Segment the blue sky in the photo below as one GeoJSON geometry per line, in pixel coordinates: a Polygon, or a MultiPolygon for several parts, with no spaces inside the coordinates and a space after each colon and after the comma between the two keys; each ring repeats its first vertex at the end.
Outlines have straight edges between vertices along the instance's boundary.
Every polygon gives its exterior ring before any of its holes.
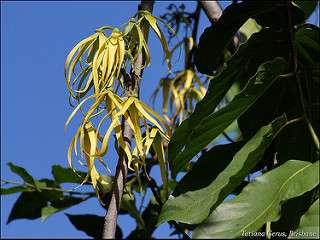
{"type": "MultiPolygon", "coordinates": [[[[136,11],[139,2],[132,1],[104,2],[7,2],[1,2],[2,11],[1,15],[2,21],[1,32],[1,109],[2,122],[1,131],[1,179],[20,180],[9,171],[6,163],[10,161],[25,168],[36,178],[48,177],[51,173],[51,166],[55,164],[67,166],[66,154],[69,143],[77,125],[76,120],[65,133],[64,124],[72,110],[68,103],[68,95],[63,73],[65,57],[74,45],[80,40],[93,33],[95,29],[104,25],[119,26],[127,21],[136,11]]],[[[6,238],[32,237],[41,238],[49,237],[62,238],[86,238],[85,234],[76,230],[68,220],[63,213],[56,214],[43,223],[39,220],[17,220],[9,224],[5,225],[12,206],[18,195],[1,196],[1,237],[6,238]]],[[[145,71],[142,84],[141,93],[142,100],[150,104],[150,96],[161,77],[166,75],[168,69],[162,62],[162,54],[160,45],[152,32],[149,40],[151,52],[151,67],[145,71]]],[[[100,206],[96,198],[64,211],[73,214],[91,214],[104,215],[105,211],[100,206]]],[[[135,221],[126,216],[120,216],[119,222],[125,236],[135,227],[135,221]]],[[[155,3],[155,15],[163,14],[169,3],[164,1],[155,3]]],[[[164,224],[155,233],[156,237],[169,237],[168,225],[164,224]]],[[[198,37],[209,23],[202,12],[198,37]]],[[[174,60],[174,65],[177,71],[183,64],[183,58],[174,60]]],[[[197,3],[189,1],[184,4],[193,11],[197,3]]],[[[111,155],[109,165],[114,169],[116,157],[111,155]]],[[[159,113],[161,109],[157,103],[156,109],[159,113]]],[[[154,170],[155,177],[159,176],[158,172],[154,170]]],[[[314,15],[310,22],[316,21],[314,15]]]]}

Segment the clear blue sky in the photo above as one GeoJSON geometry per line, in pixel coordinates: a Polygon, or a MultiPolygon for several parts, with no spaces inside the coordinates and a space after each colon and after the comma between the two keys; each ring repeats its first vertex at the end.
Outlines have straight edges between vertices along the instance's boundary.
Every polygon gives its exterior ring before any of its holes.
{"type": "MultiPolygon", "coordinates": [[[[1,15],[2,20],[1,33],[1,114],[2,118],[1,135],[1,179],[20,180],[9,171],[6,163],[10,161],[27,169],[35,178],[43,178],[51,176],[51,166],[55,164],[67,166],[66,156],[68,145],[77,123],[72,124],[65,134],[64,129],[64,123],[72,110],[68,104],[68,95],[63,74],[63,70],[65,58],[72,47],[80,40],[93,33],[96,28],[105,25],[119,26],[130,18],[136,11],[139,2],[132,1],[128,2],[28,2],[17,2],[1,1],[2,10],[1,15]]],[[[7,218],[18,194],[1,197],[1,238],[44,238],[48,237],[57,238],[87,238],[85,234],[75,229],[63,213],[56,214],[43,223],[39,220],[17,220],[6,226],[7,218]]],[[[162,62],[162,56],[159,43],[155,40],[155,36],[151,33],[150,42],[152,63],[150,68],[145,71],[142,85],[141,94],[143,100],[150,104],[150,96],[160,78],[167,74],[167,68],[162,62]]],[[[91,214],[104,215],[105,211],[100,206],[96,198],[64,211],[71,214],[91,214]]],[[[135,228],[135,221],[126,216],[120,216],[119,222],[125,236],[135,228]]],[[[159,15],[163,13],[170,2],[156,2],[154,14],[159,15]]],[[[168,225],[164,224],[156,232],[155,237],[169,237],[168,225]]],[[[209,24],[202,12],[199,33],[209,24]]],[[[174,65],[177,71],[182,65],[183,58],[175,60],[174,65]]],[[[197,3],[189,1],[185,3],[187,8],[194,9],[197,3]]],[[[114,169],[116,157],[111,156],[109,164],[114,169]]],[[[159,103],[155,109],[160,112],[159,103]]],[[[153,171],[157,178],[159,173],[153,171]]],[[[311,22],[315,21],[314,16],[311,22]]]]}

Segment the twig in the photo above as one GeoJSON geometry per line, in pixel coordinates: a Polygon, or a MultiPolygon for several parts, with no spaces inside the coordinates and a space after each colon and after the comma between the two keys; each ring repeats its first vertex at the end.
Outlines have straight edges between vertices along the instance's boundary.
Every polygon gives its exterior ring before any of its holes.
{"type": "Polygon", "coordinates": [[[295,78],[297,83],[299,93],[299,97],[305,120],[309,129],[311,135],[314,141],[316,147],[319,151],[319,140],[313,128],[308,116],[308,111],[305,105],[305,103],[303,91],[300,77],[298,71],[298,61],[297,52],[294,46],[294,28],[292,20],[292,18],[290,10],[290,6],[291,2],[287,2],[287,6],[288,26],[289,35],[290,55],[290,59],[291,63],[290,65],[295,78]]]}
{"type": "Polygon", "coordinates": [[[223,135],[229,142],[234,143],[235,141],[225,132],[222,133],[223,135]]]}
{"type": "MultiPolygon", "coordinates": [[[[194,25],[192,31],[192,37],[194,42],[196,43],[197,41],[197,37],[199,22],[201,10],[201,6],[199,2],[198,1],[197,6],[195,12],[192,14],[193,16],[194,21],[194,25]]],[[[191,50],[188,57],[186,65],[187,70],[188,69],[194,69],[194,66],[193,57],[196,47],[195,45],[194,45],[191,50]]]]}
{"type": "Polygon", "coordinates": [[[24,182],[19,182],[8,180],[2,180],[1,178],[1,182],[2,182],[5,184],[12,184],[17,185],[23,187],[27,187],[32,188],[35,190],[39,189],[40,190],[45,190],[52,191],[63,192],[73,194],[86,195],[90,195],[95,196],[95,193],[93,192],[79,192],[71,190],[58,188],[51,187],[47,187],[35,186],[31,184],[24,182]]]}
{"type": "MultiPolygon", "coordinates": [[[[148,186],[149,186],[157,202],[162,209],[163,203],[156,189],[157,188],[153,181],[150,177],[146,171],[145,170],[145,174],[148,186]]],[[[175,221],[169,221],[176,229],[178,231],[183,235],[184,239],[190,239],[189,235],[186,233],[185,232],[183,228],[175,221]]]]}
{"type": "MultiPolygon", "coordinates": [[[[107,210],[102,231],[102,239],[114,239],[116,230],[117,221],[117,217],[120,209],[122,197],[127,176],[128,172],[127,162],[127,158],[122,149],[120,149],[119,154],[119,159],[116,171],[114,184],[111,196],[107,210]]],[[[142,73],[142,68],[144,60],[142,53],[138,55],[138,56],[131,70],[130,75],[127,75],[124,82],[124,97],[134,96],[139,98],[139,88],[140,80],[142,73]]],[[[132,135],[132,131],[130,126],[127,121],[123,120],[122,125],[123,132],[123,136],[127,145],[130,146],[132,135]]],[[[138,10],[146,10],[152,13],[154,1],[142,0],[138,10]]],[[[144,36],[147,40],[148,29],[143,29],[144,36]]]]}

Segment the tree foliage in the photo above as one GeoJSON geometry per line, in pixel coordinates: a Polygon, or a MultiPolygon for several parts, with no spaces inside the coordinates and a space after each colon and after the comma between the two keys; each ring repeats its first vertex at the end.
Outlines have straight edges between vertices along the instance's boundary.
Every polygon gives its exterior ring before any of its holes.
{"type": "MultiPolygon", "coordinates": [[[[188,12],[183,5],[170,4],[165,14],[158,18],[145,11],[139,11],[121,29],[108,26],[98,28],[94,34],[79,42],[71,51],[66,60],[65,75],[70,96],[70,103],[75,108],[66,122],[66,127],[77,113],[82,113],[82,121],[75,134],[68,152],[69,169],[54,164],[51,179],[35,179],[23,168],[9,163],[10,170],[22,178],[20,183],[2,179],[2,183],[14,185],[1,189],[1,195],[20,193],[9,216],[8,223],[18,219],[44,219],[96,196],[104,209],[110,199],[114,177],[109,174],[106,159],[113,132],[115,137],[115,148],[118,154],[125,153],[129,170],[119,214],[129,214],[136,222],[136,227],[127,238],[151,238],[157,226],[167,221],[179,237],[187,232],[194,238],[240,238],[245,233],[259,233],[266,236],[276,231],[286,238],[300,238],[298,232],[314,233],[313,237],[319,237],[319,137],[320,127],[319,100],[320,28],[305,22],[316,7],[316,1],[261,1],[235,1],[225,9],[219,20],[206,28],[197,44],[197,32],[200,10],[200,2],[194,12],[188,12]],[[134,95],[122,95],[124,84],[128,79],[128,70],[141,53],[144,58],[143,67],[147,67],[153,62],[144,32],[147,27],[154,31],[160,42],[170,72],[160,79],[152,97],[156,101],[158,93],[162,91],[162,116],[134,95]],[[174,69],[170,61],[178,49],[184,49],[184,69],[174,69]],[[126,121],[134,133],[130,147],[125,141],[121,121],[126,121]],[[81,192],[64,188],[65,183],[77,185],[92,185],[94,191],[81,192]],[[136,201],[137,194],[143,198],[149,188],[154,194],[143,210],[136,201]],[[77,171],[71,158],[75,155],[82,159],[87,168],[86,172],[77,171]],[[158,165],[161,172],[161,181],[155,181],[150,174],[151,168],[158,165]],[[106,168],[106,172],[99,172],[96,167],[99,162],[106,168]],[[163,22],[168,34],[164,32],[158,24],[163,22]],[[108,130],[102,133],[103,125],[108,130]],[[239,43],[233,41],[236,36],[239,43]]],[[[104,218],[86,213],[82,215],[66,214],[71,223],[79,230],[94,238],[100,238],[104,218]]],[[[121,226],[117,226],[116,237],[123,238],[121,226]]]]}

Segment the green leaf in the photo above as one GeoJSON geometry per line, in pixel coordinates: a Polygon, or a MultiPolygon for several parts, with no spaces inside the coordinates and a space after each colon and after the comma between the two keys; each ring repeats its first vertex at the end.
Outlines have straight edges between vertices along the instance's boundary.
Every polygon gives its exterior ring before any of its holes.
{"type": "Polygon", "coordinates": [[[287,200],[301,195],[312,189],[319,184],[319,178],[318,174],[319,166],[319,161],[313,164],[309,162],[294,160],[290,160],[279,167],[257,178],[252,182],[235,198],[220,205],[210,216],[207,220],[196,228],[193,233],[193,238],[238,238],[245,232],[253,232],[257,231],[267,222],[277,221],[280,217],[280,211],[282,203],[287,200]]]}
{"type": "Polygon", "coordinates": [[[56,200],[52,202],[51,203],[50,205],[46,206],[41,209],[41,218],[43,221],[47,219],[49,216],[53,215],[53,214],[66,209],[73,206],[78,204],[88,199],[89,198],[81,198],[65,196],[63,199],[56,200]]]}
{"type": "Polygon", "coordinates": [[[319,218],[320,220],[319,211],[319,199],[317,199],[312,205],[306,213],[302,216],[299,227],[289,236],[289,239],[319,239],[319,218]],[[308,236],[302,233],[309,234],[309,238],[308,236]]]}
{"type": "Polygon", "coordinates": [[[241,132],[241,136],[245,139],[249,139],[263,126],[267,124],[272,121],[275,117],[277,117],[285,112],[281,109],[281,105],[283,105],[283,101],[286,81],[276,81],[250,108],[237,119],[238,126],[241,132]]]}
{"type": "MultiPolygon", "coordinates": [[[[66,214],[66,215],[75,228],[86,233],[89,236],[94,238],[95,239],[101,239],[103,226],[104,224],[104,217],[100,216],[87,214],[83,215],[76,215],[66,214]]],[[[117,226],[116,233],[116,239],[122,239],[122,233],[121,229],[117,226]]]]}
{"type": "Polygon", "coordinates": [[[311,136],[306,123],[302,121],[291,125],[286,126],[280,134],[277,140],[277,150],[278,148],[277,159],[280,164],[281,164],[291,159],[299,159],[305,161],[314,162],[318,160],[319,158],[316,150],[311,136]]]}
{"type": "Polygon", "coordinates": [[[16,187],[6,188],[1,188],[1,195],[13,194],[18,192],[22,192],[29,191],[31,190],[25,187],[17,186],[16,187]]]}
{"type": "Polygon", "coordinates": [[[189,138],[185,140],[185,145],[181,152],[177,154],[174,160],[171,160],[172,174],[174,176],[200,151],[219,135],[234,121],[238,118],[255,103],[260,96],[278,79],[280,74],[284,73],[286,62],[281,58],[276,58],[273,60],[265,63],[260,66],[256,74],[250,79],[246,88],[242,91],[225,107],[203,118],[194,128],[189,138]]]}
{"type": "Polygon", "coordinates": [[[52,168],[52,173],[54,177],[55,180],[60,183],[76,183],[81,184],[86,175],[86,173],[84,172],[76,172],[81,176],[79,176],[70,168],[64,168],[59,165],[53,165],[52,168]]]}
{"type": "MultiPolygon", "coordinates": [[[[260,14],[254,17],[257,23],[262,26],[264,27],[268,27],[276,29],[287,29],[288,27],[288,7],[287,3],[290,4],[289,7],[289,14],[291,15],[292,23],[293,25],[297,25],[303,23],[305,19],[305,15],[302,9],[290,1],[291,2],[277,2],[279,3],[279,7],[274,8],[270,11],[260,14]]],[[[271,4],[277,3],[274,1],[270,1],[271,4]]],[[[256,3],[259,4],[261,3],[256,3]]]]}
{"type": "Polygon", "coordinates": [[[25,182],[30,184],[34,186],[36,186],[35,181],[31,175],[23,168],[13,164],[14,163],[9,162],[8,165],[10,168],[10,170],[22,178],[25,182]]]}
{"type": "Polygon", "coordinates": [[[233,157],[241,148],[245,144],[242,140],[241,142],[237,142],[223,145],[219,145],[215,146],[208,151],[203,154],[197,161],[192,168],[180,181],[176,186],[172,195],[176,196],[191,191],[197,190],[205,187],[209,185],[228,165],[231,161],[233,157]]]}
{"type": "Polygon", "coordinates": [[[9,223],[14,220],[19,219],[25,218],[28,219],[35,219],[40,217],[41,215],[41,209],[47,205],[47,202],[41,194],[40,192],[35,191],[33,192],[23,192],[18,198],[14,204],[10,213],[7,223],[9,223]]]}
{"type": "Polygon", "coordinates": [[[280,117],[270,124],[260,129],[252,139],[251,139],[236,153],[231,162],[217,177],[211,184],[206,187],[199,190],[188,192],[177,197],[169,198],[163,207],[158,222],[159,224],[166,221],[173,220],[189,224],[196,224],[201,222],[206,219],[213,210],[219,204],[236,188],[254,167],[262,157],[265,151],[269,146],[287,121],[285,117],[280,117]]]}

